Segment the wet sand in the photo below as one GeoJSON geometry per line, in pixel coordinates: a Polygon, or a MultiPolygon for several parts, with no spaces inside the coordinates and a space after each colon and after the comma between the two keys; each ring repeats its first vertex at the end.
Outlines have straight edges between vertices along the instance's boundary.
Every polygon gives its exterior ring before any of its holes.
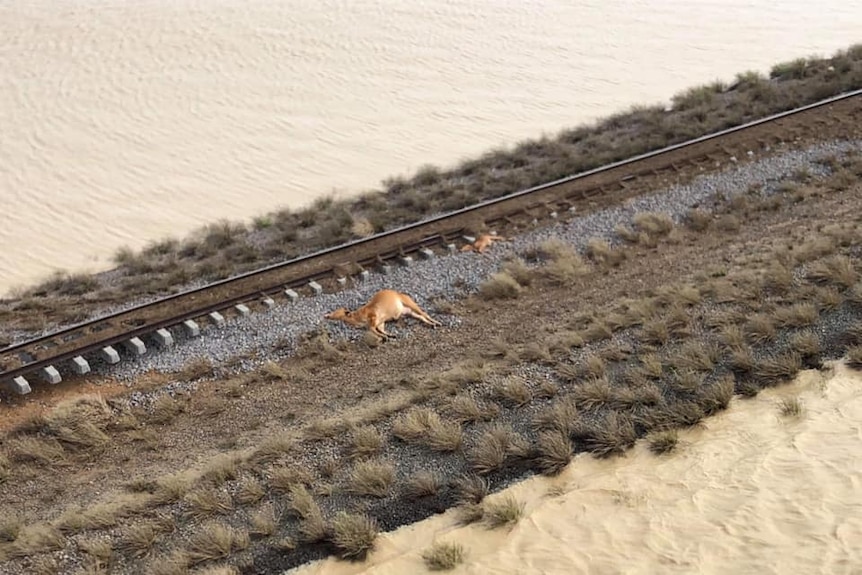
{"type": "Polygon", "coordinates": [[[681,433],[677,451],[665,456],[652,455],[643,440],[623,458],[599,460],[585,454],[578,457],[557,478],[534,477],[488,498],[492,500],[511,495],[526,504],[523,518],[511,529],[488,530],[482,525],[458,526],[455,510],[380,536],[376,548],[367,561],[353,564],[329,558],[290,571],[308,575],[391,574],[427,572],[420,555],[434,542],[461,543],[467,552],[466,560],[451,573],[493,574],[501,573],[858,573],[862,560],[862,422],[862,375],[839,363],[830,372],[804,371],[792,384],[763,391],[755,399],[734,399],[728,410],[706,420],[702,426],[681,433]],[[804,409],[800,418],[781,414],[781,399],[799,397],[804,409]]]}

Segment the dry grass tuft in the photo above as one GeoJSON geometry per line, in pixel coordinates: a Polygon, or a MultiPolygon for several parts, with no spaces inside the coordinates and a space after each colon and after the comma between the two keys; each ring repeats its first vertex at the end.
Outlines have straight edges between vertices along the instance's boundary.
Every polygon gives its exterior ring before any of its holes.
{"type": "MultiPolygon", "coordinates": [[[[56,451],[57,445],[51,445],[51,438],[59,442],[59,447],[70,452],[90,455],[102,452],[111,442],[111,438],[104,432],[113,414],[106,401],[99,395],[87,395],[61,402],[48,414],[39,421],[39,431],[49,437],[36,439],[45,443],[41,454],[49,457],[49,452],[56,451]]],[[[35,449],[33,455],[38,457],[40,449],[35,449]]],[[[33,442],[32,447],[36,448],[37,444],[33,442]]]]}
{"type": "Polygon", "coordinates": [[[620,362],[626,360],[632,355],[633,349],[628,345],[620,343],[612,343],[599,350],[598,355],[604,362],[620,362]]]}
{"type": "Polygon", "coordinates": [[[843,345],[850,346],[858,345],[862,344],[862,324],[851,326],[844,330],[840,337],[840,341],[843,345]]]}
{"type": "Polygon", "coordinates": [[[378,497],[386,497],[395,478],[395,469],[391,463],[383,461],[365,460],[356,463],[350,474],[348,491],[356,495],[378,497]]]}
{"type": "Polygon", "coordinates": [[[720,329],[727,326],[738,325],[742,324],[747,320],[747,316],[743,311],[736,309],[720,309],[706,313],[704,320],[704,325],[711,329],[720,329]]]}
{"type": "Polygon", "coordinates": [[[657,385],[646,380],[645,382],[626,387],[619,387],[615,389],[613,401],[611,407],[615,409],[635,409],[641,407],[658,405],[662,400],[662,393],[657,385]]]}
{"type": "Polygon", "coordinates": [[[614,229],[615,234],[623,241],[631,244],[635,244],[639,241],[640,233],[634,230],[627,226],[621,224],[617,224],[614,229]]]}
{"type": "Polygon", "coordinates": [[[240,575],[240,572],[238,568],[230,565],[216,565],[197,570],[195,571],[194,575],[240,575]]]}
{"type": "Polygon", "coordinates": [[[540,411],[533,417],[532,425],[536,430],[551,431],[555,431],[567,437],[577,428],[582,425],[575,398],[571,396],[566,396],[555,401],[548,407],[540,411]]]}
{"type": "Polygon", "coordinates": [[[624,250],[612,248],[608,242],[602,239],[594,238],[588,241],[586,251],[586,255],[595,262],[600,265],[615,267],[619,265],[625,258],[626,254],[624,250]]]}
{"type": "Polygon", "coordinates": [[[596,379],[604,377],[607,370],[607,366],[606,362],[601,355],[590,355],[580,364],[580,373],[583,378],[596,379]]]}
{"type": "Polygon", "coordinates": [[[455,494],[457,504],[480,504],[490,491],[490,487],[487,479],[475,474],[468,475],[462,475],[452,480],[451,484],[455,494]]]}
{"type": "Polygon", "coordinates": [[[379,431],[375,428],[370,426],[361,426],[356,428],[352,431],[348,448],[350,457],[354,459],[365,458],[378,454],[383,449],[383,437],[379,431]]]}
{"type": "Polygon", "coordinates": [[[545,280],[552,285],[566,285],[590,273],[590,267],[583,259],[574,247],[559,240],[546,240],[533,254],[546,261],[536,272],[545,280]]]}
{"type": "Polygon", "coordinates": [[[54,556],[43,555],[32,558],[29,563],[28,575],[57,575],[61,572],[60,563],[54,556]]]}
{"type": "Polygon", "coordinates": [[[0,485],[6,482],[11,474],[11,463],[6,454],[0,453],[0,485]]]}
{"type": "Polygon", "coordinates": [[[547,261],[551,261],[561,259],[565,259],[569,257],[573,254],[577,255],[577,253],[571,245],[561,240],[555,238],[543,241],[540,245],[531,248],[526,251],[525,256],[531,259],[537,259],[547,261]]]}
{"type": "Polygon", "coordinates": [[[626,301],[623,305],[620,313],[620,317],[616,320],[620,327],[628,327],[640,325],[654,314],[656,310],[656,303],[654,299],[639,299],[641,300],[626,301]]]}
{"type": "Polygon", "coordinates": [[[678,443],[678,432],[675,430],[667,430],[654,433],[648,438],[649,450],[658,455],[669,453],[677,447],[678,443]]]}
{"type": "Polygon", "coordinates": [[[513,496],[508,496],[504,498],[490,503],[486,503],[485,507],[484,520],[490,529],[513,525],[519,521],[523,515],[524,511],[524,504],[518,501],[513,496]]]}
{"type": "Polygon", "coordinates": [[[731,324],[721,327],[718,337],[719,340],[726,350],[733,351],[746,348],[747,346],[746,336],[741,327],[731,324]]]}
{"type": "Polygon", "coordinates": [[[596,456],[601,458],[623,453],[634,444],[637,436],[633,420],[629,415],[612,411],[607,413],[597,422],[589,426],[582,440],[585,447],[596,456]]]}
{"type": "Polygon", "coordinates": [[[731,352],[729,364],[731,369],[738,374],[746,374],[752,372],[755,366],[755,360],[751,348],[746,345],[745,347],[736,349],[731,352]]]}
{"type": "Polygon", "coordinates": [[[153,424],[163,425],[171,422],[174,418],[185,410],[185,404],[180,402],[170,395],[163,395],[156,399],[147,417],[148,421],[153,424]]]}
{"type": "Polygon", "coordinates": [[[279,466],[272,469],[269,474],[269,484],[271,488],[277,492],[287,493],[296,485],[303,485],[307,486],[311,485],[314,480],[313,476],[306,468],[300,467],[279,466]]]}
{"type": "Polygon", "coordinates": [[[537,452],[536,463],[542,474],[551,476],[556,475],[562,471],[569,463],[573,455],[573,451],[571,442],[568,437],[559,431],[544,431],[539,434],[537,445],[537,452]]]}
{"type": "Polygon", "coordinates": [[[522,362],[541,363],[549,362],[552,358],[550,346],[544,342],[536,341],[526,343],[518,352],[518,357],[522,362]]]}
{"type": "Polygon", "coordinates": [[[820,312],[832,312],[837,310],[844,302],[844,296],[836,289],[832,287],[814,287],[813,298],[820,312]]]}
{"type": "Polygon", "coordinates": [[[25,524],[23,519],[14,513],[6,513],[0,520],[0,542],[11,542],[15,541],[25,524]]]}
{"type": "Polygon", "coordinates": [[[712,220],[712,215],[709,213],[699,209],[693,209],[688,211],[685,218],[685,225],[694,231],[703,231],[708,228],[712,220]]]}
{"type": "Polygon", "coordinates": [[[648,430],[658,431],[698,425],[705,416],[703,408],[695,401],[681,400],[670,404],[659,405],[638,416],[638,422],[648,430]]]}
{"type": "Polygon", "coordinates": [[[591,324],[579,334],[582,340],[586,343],[592,343],[609,339],[614,335],[612,330],[605,322],[597,321],[591,324]]]}
{"type": "Polygon", "coordinates": [[[479,293],[483,299],[487,300],[508,299],[513,299],[520,296],[524,288],[507,272],[502,271],[492,274],[489,279],[482,283],[479,288],[479,293]]]}
{"type": "Polygon", "coordinates": [[[321,419],[314,421],[305,428],[305,439],[311,441],[321,441],[332,438],[347,431],[348,423],[342,419],[337,417],[325,419],[321,419]]]}
{"type": "Polygon", "coordinates": [[[245,505],[256,503],[264,497],[266,491],[262,483],[257,478],[251,477],[246,477],[239,483],[235,498],[240,504],[245,505]]]}
{"type": "Polygon", "coordinates": [[[87,554],[91,560],[93,567],[97,569],[102,567],[106,567],[111,563],[114,553],[110,540],[95,537],[87,539],[80,539],[78,542],[78,547],[82,552],[87,554]]]}
{"type": "Polygon", "coordinates": [[[540,399],[549,399],[555,397],[559,392],[559,386],[555,382],[545,379],[539,381],[536,389],[535,396],[540,399]]]}
{"type": "Polygon", "coordinates": [[[264,381],[283,381],[289,379],[289,374],[285,368],[280,364],[274,361],[268,360],[258,370],[259,377],[264,381]]]}
{"type": "Polygon", "coordinates": [[[516,258],[505,261],[501,269],[501,271],[507,274],[515,280],[519,284],[525,287],[529,287],[532,283],[536,272],[531,268],[520,258],[516,258]]]}
{"type": "Polygon", "coordinates": [[[765,272],[763,278],[763,283],[764,287],[777,294],[785,294],[793,286],[794,280],[792,270],[788,268],[779,262],[772,262],[765,272]]]}
{"type": "Polygon", "coordinates": [[[642,212],[635,215],[633,219],[634,225],[640,230],[654,236],[666,236],[674,229],[674,223],[670,216],[664,213],[650,212],[642,212]]]}
{"type": "Polygon", "coordinates": [[[773,316],[778,327],[785,328],[794,328],[807,327],[816,324],[819,319],[819,312],[816,306],[810,303],[797,303],[785,308],[780,308],[776,310],[773,316]]]}
{"type": "Polygon", "coordinates": [[[118,548],[120,551],[133,557],[142,557],[151,551],[162,534],[172,529],[172,524],[167,522],[148,521],[146,522],[132,525],[124,529],[121,536],[118,548]]]}
{"type": "Polygon", "coordinates": [[[442,420],[436,412],[426,408],[414,408],[401,416],[393,422],[392,432],[394,436],[409,443],[424,445],[435,451],[455,451],[461,447],[463,440],[463,433],[459,422],[442,420]]]}
{"type": "Polygon", "coordinates": [[[188,508],[185,513],[187,517],[199,520],[231,512],[234,508],[230,494],[211,487],[202,487],[186,495],[185,499],[188,505],[188,508]]]}
{"type": "Polygon", "coordinates": [[[419,471],[408,479],[405,487],[405,491],[408,496],[415,499],[427,497],[435,496],[443,486],[443,479],[439,474],[432,471],[419,471]]]}
{"type": "Polygon", "coordinates": [[[702,388],[696,398],[700,407],[703,411],[704,415],[712,415],[727,408],[732,398],[735,388],[734,377],[727,375],[723,376],[713,383],[702,388]]]}
{"type": "Polygon", "coordinates": [[[569,350],[581,347],[586,343],[583,336],[579,332],[568,330],[562,330],[555,333],[549,338],[548,349],[556,353],[569,351],[569,350]]]}
{"type": "Polygon", "coordinates": [[[662,361],[659,356],[653,353],[647,353],[639,356],[639,361],[638,372],[648,379],[661,379],[664,375],[664,366],[662,361]]]}
{"type": "Polygon", "coordinates": [[[740,218],[733,214],[723,214],[717,219],[716,225],[718,229],[724,232],[735,232],[740,230],[742,224],[740,218]]]}
{"type": "Polygon", "coordinates": [[[185,381],[192,381],[211,376],[214,374],[214,365],[210,359],[201,357],[202,358],[196,358],[187,362],[186,363],[178,374],[178,378],[185,381]]]}
{"type": "Polygon", "coordinates": [[[259,538],[272,536],[277,531],[279,519],[279,514],[276,510],[275,506],[271,504],[265,504],[250,515],[250,524],[251,522],[250,536],[259,538]]]}
{"type": "Polygon", "coordinates": [[[736,382],[736,391],[742,398],[751,398],[757,396],[761,388],[756,382],[749,379],[744,379],[736,382]]]}
{"type": "Polygon", "coordinates": [[[503,381],[494,386],[494,393],[503,403],[513,407],[519,408],[529,404],[532,400],[532,394],[530,390],[522,379],[515,377],[508,377],[503,381]]]}
{"type": "Polygon", "coordinates": [[[496,404],[480,405],[471,395],[458,395],[450,400],[447,411],[455,420],[461,423],[473,423],[481,421],[493,419],[499,414],[499,408],[496,404]]]}
{"type": "Polygon", "coordinates": [[[785,382],[793,379],[802,368],[802,363],[800,355],[794,352],[786,352],[781,354],[763,359],[756,363],[753,373],[755,380],[762,386],[770,386],[785,382]]]}
{"type": "Polygon", "coordinates": [[[422,554],[423,561],[430,571],[443,571],[450,570],[462,563],[465,557],[465,551],[462,545],[455,543],[447,543],[443,542],[434,544],[422,554]]]}
{"type": "Polygon", "coordinates": [[[364,560],[368,553],[373,549],[378,530],[376,521],[372,518],[365,515],[349,514],[341,511],[332,522],[332,542],[338,550],[340,558],[356,561],[364,560]]]}
{"type": "Polygon", "coordinates": [[[577,406],[582,409],[595,409],[613,403],[616,394],[614,388],[607,378],[603,378],[589,380],[575,387],[572,391],[570,395],[574,400],[577,406]]]}
{"type": "Polygon", "coordinates": [[[668,359],[669,363],[679,370],[708,371],[714,370],[715,364],[721,359],[721,353],[718,347],[711,343],[700,340],[688,340],[681,345],[668,359]]]}
{"type": "Polygon", "coordinates": [[[490,340],[487,348],[480,353],[483,358],[508,359],[515,357],[511,346],[504,338],[495,337],[490,340]]]}
{"type": "Polygon", "coordinates": [[[458,386],[481,382],[488,372],[490,367],[483,361],[477,361],[474,359],[468,359],[443,372],[439,377],[446,382],[458,386]]]}
{"type": "Polygon", "coordinates": [[[303,485],[295,485],[291,490],[287,502],[288,510],[300,518],[299,534],[302,541],[310,543],[323,540],[327,534],[326,526],[321,509],[313,497],[303,485]]]}
{"type": "Polygon", "coordinates": [[[669,381],[669,386],[676,391],[684,393],[692,393],[699,389],[703,384],[706,375],[690,369],[685,369],[680,371],[675,371],[669,381]]]}
{"type": "Polygon", "coordinates": [[[792,335],[789,341],[789,349],[800,356],[805,366],[814,368],[819,367],[820,363],[821,346],[819,338],[815,332],[811,330],[808,330],[792,335]]]}
{"type": "Polygon", "coordinates": [[[18,463],[33,463],[48,466],[60,466],[66,461],[66,453],[61,444],[53,437],[46,438],[29,436],[11,437],[6,442],[6,448],[11,460],[18,463]]]}
{"type": "Polygon", "coordinates": [[[470,525],[482,520],[484,516],[485,510],[482,504],[466,503],[461,505],[457,508],[458,512],[457,521],[459,525],[470,525]]]}
{"type": "Polygon", "coordinates": [[[837,248],[835,242],[830,238],[821,236],[809,241],[803,243],[794,249],[795,261],[798,263],[805,263],[832,254],[837,248]]]}
{"type": "Polygon", "coordinates": [[[116,525],[121,518],[129,514],[130,510],[122,500],[99,503],[85,509],[76,505],[70,508],[57,519],[55,523],[64,533],[74,532],[86,529],[102,529],[116,525]]]}
{"type": "Polygon", "coordinates": [[[798,397],[794,397],[790,398],[785,398],[780,401],[779,406],[780,411],[783,416],[797,418],[801,417],[804,412],[804,407],[801,401],[798,397]]]}
{"type": "Polygon", "coordinates": [[[806,278],[816,284],[834,284],[846,289],[853,287],[857,280],[859,275],[855,268],[851,259],[842,255],[835,255],[813,263],[809,265],[806,274],[806,278]]]}
{"type": "Polygon", "coordinates": [[[513,450],[521,454],[524,449],[520,439],[511,428],[500,424],[495,424],[487,429],[480,435],[476,439],[467,452],[466,457],[473,471],[480,474],[486,474],[502,467],[513,450]]]}
{"type": "Polygon", "coordinates": [[[194,565],[208,561],[226,558],[234,551],[246,549],[250,543],[248,533],[231,527],[222,523],[215,522],[205,524],[191,535],[186,550],[189,564],[194,565]]]}
{"type": "Polygon", "coordinates": [[[188,575],[189,558],[186,553],[182,551],[176,550],[168,554],[162,555],[150,562],[146,571],[147,575],[188,575]]]}
{"type": "Polygon", "coordinates": [[[219,454],[212,459],[207,465],[203,475],[203,479],[208,481],[215,485],[219,485],[230,479],[235,479],[238,475],[240,466],[242,463],[242,457],[237,454],[219,454]]]}
{"type": "Polygon", "coordinates": [[[7,551],[8,555],[13,558],[25,557],[54,551],[63,549],[66,545],[66,539],[58,529],[46,524],[39,523],[33,525],[27,526],[20,529],[15,540],[9,547],[7,551]]]}

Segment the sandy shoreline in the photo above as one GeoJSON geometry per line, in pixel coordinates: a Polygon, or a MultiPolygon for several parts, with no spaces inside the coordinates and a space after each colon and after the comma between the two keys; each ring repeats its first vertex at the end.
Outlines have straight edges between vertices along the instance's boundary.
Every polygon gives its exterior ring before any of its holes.
{"type": "Polygon", "coordinates": [[[467,558],[452,573],[792,573],[854,573],[862,561],[862,548],[853,543],[862,540],[862,500],[857,489],[862,481],[862,375],[837,362],[828,371],[803,371],[793,384],[763,391],[753,399],[734,398],[728,410],[679,435],[682,443],[674,454],[658,457],[650,453],[643,440],[624,457],[602,461],[587,454],[579,455],[557,478],[534,477],[490,497],[490,501],[511,495],[525,504],[524,516],[513,529],[488,530],[482,525],[458,526],[456,509],[381,536],[367,562],[352,564],[331,558],[288,571],[293,574],[342,575],[362,573],[387,574],[426,572],[421,555],[433,542],[457,542],[464,546],[467,558]],[[781,399],[799,397],[805,409],[799,418],[780,414],[781,399]]]}

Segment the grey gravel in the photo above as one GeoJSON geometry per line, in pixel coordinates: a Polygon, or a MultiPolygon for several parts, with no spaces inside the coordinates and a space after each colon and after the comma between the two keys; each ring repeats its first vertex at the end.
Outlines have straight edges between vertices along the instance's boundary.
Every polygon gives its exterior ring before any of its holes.
{"type": "MultiPolygon", "coordinates": [[[[747,192],[753,185],[760,185],[766,194],[775,192],[783,181],[804,169],[815,179],[829,174],[829,168],[821,162],[826,159],[862,149],[861,141],[835,141],[822,143],[800,150],[788,150],[740,164],[731,161],[717,171],[705,174],[684,185],[658,190],[653,194],[637,198],[624,205],[603,210],[519,235],[511,243],[497,244],[484,257],[471,253],[459,253],[427,260],[417,259],[407,267],[394,266],[389,274],[373,274],[364,282],[354,282],[340,292],[299,298],[295,303],[280,297],[271,309],[232,319],[222,327],[202,324],[201,338],[187,339],[178,327],[172,329],[177,344],[171,349],[157,351],[154,340],[146,339],[148,353],[133,359],[122,349],[123,361],[117,366],[108,366],[98,360],[90,359],[94,372],[111,375],[127,383],[147,371],[176,372],[191,360],[207,357],[216,365],[254,350],[262,351],[258,362],[279,359],[290,354],[300,335],[324,326],[332,337],[354,340],[362,336],[361,330],[352,329],[344,324],[323,320],[324,314],[338,307],[354,308],[362,304],[378,289],[389,288],[408,293],[425,309],[437,317],[448,329],[457,329],[459,318],[441,314],[432,303],[438,299],[445,300],[476,291],[481,283],[500,266],[505,258],[551,238],[557,238],[582,249],[591,238],[602,238],[615,243],[615,226],[630,224],[634,214],[646,211],[665,212],[678,223],[692,207],[703,205],[718,194],[728,197],[747,192]],[[279,346],[278,353],[272,349],[277,342],[279,346]]],[[[194,389],[195,383],[173,382],[161,392],[173,393],[194,389]]],[[[396,336],[404,337],[415,327],[409,324],[401,328],[391,327],[396,336]]],[[[132,395],[132,403],[147,403],[147,394],[132,395]]],[[[247,362],[239,366],[245,369],[253,366],[247,362]]]]}

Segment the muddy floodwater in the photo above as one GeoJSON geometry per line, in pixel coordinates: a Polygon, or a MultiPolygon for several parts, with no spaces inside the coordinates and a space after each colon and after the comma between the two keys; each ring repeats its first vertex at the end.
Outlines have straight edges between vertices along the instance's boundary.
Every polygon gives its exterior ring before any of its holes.
{"type": "Polygon", "coordinates": [[[137,249],[164,237],[179,237],[217,219],[243,220],[285,206],[300,206],[325,193],[349,194],[376,187],[384,177],[410,173],[426,163],[447,166],[490,149],[558,131],[639,104],[661,103],[682,89],[749,70],[767,71],[772,64],[807,55],[827,56],[860,40],[862,13],[852,2],[790,0],[778,6],[765,0],[602,2],[482,0],[384,1],[147,0],[132,2],[116,0],[7,0],[0,7],[0,294],[44,278],[54,270],[95,271],[110,267],[112,257],[122,245],[137,249]]]}

